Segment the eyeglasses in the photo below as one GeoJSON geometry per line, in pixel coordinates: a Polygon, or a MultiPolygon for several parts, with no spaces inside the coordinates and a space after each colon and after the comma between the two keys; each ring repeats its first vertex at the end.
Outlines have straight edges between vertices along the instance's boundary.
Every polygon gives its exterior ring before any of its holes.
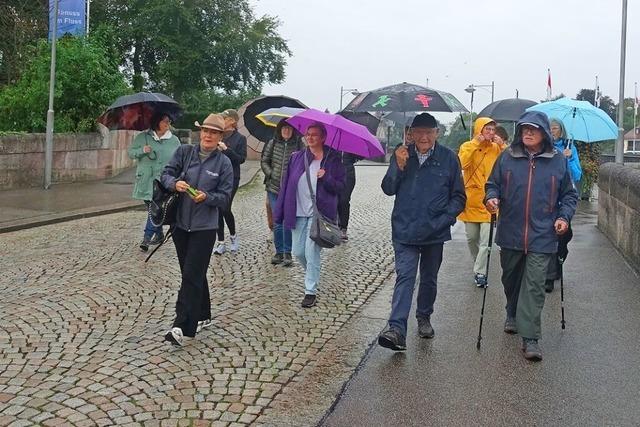
{"type": "Polygon", "coordinates": [[[526,126],[522,126],[522,133],[525,134],[535,134],[538,130],[538,129],[532,126],[524,125],[526,126]]]}

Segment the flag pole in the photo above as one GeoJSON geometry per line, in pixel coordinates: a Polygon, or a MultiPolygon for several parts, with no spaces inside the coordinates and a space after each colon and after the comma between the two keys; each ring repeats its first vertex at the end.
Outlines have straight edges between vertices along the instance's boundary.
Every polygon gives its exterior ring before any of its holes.
{"type": "Polygon", "coordinates": [[[550,68],[548,68],[547,90],[547,101],[550,101],[552,97],[552,85],[551,81],[550,68]]]}

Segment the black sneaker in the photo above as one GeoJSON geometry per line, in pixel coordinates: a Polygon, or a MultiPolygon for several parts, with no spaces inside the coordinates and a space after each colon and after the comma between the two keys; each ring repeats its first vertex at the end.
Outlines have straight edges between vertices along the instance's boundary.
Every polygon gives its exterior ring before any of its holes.
{"type": "Polygon", "coordinates": [[[149,241],[149,245],[157,245],[161,243],[164,239],[165,237],[163,232],[157,232],[159,233],[155,233],[149,241]]]}
{"type": "Polygon", "coordinates": [[[275,265],[283,263],[283,259],[284,257],[282,253],[277,253],[272,257],[271,262],[272,265],[275,265]]]}
{"type": "Polygon", "coordinates": [[[313,307],[316,303],[316,295],[306,294],[301,304],[302,308],[308,308],[313,307]]]}
{"type": "Polygon", "coordinates": [[[542,354],[537,339],[533,339],[523,338],[522,347],[523,355],[527,360],[536,361],[542,361],[542,354]]]}
{"type": "Polygon", "coordinates": [[[516,322],[515,318],[511,317],[507,317],[504,324],[504,332],[510,334],[516,334],[517,332],[516,322]]]}
{"type": "Polygon", "coordinates": [[[384,348],[388,348],[394,351],[402,351],[406,350],[406,343],[405,338],[400,332],[393,328],[389,328],[381,333],[378,338],[378,344],[384,348]]]}
{"type": "Polygon", "coordinates": [[[139,246],[141,250],[141,251],[146,252],[148,251],[150,243],[150,238],[146,236],[145,236],[139,246]]]}
{"type": "Polygon", "coordinates": [[[474,281],[477,287],[479,288],[483,288],[487,286],[487,279],[486,275],[478,273],[476,275],[475,273],[474,281]]]}
{"type": "Polygon", "coordinates": [[[546,293],[550,293],[553,292],[554,288],[554,280],[546,280],[545,285],[545,291],[546,293]]]}
{"type": "Polygon", "coordinates": [[[432,326],[430,323],[430,319],[426,317],[417,317],[419,336],[423,338],[433,338],[435,334],[432,326]]]}
{"type": "Polygon", "coordinates": [[[293,262],[291,253],[285,253],[284,256],[282,264],[283,266],[288,267],[292,266],[293,262]]]}

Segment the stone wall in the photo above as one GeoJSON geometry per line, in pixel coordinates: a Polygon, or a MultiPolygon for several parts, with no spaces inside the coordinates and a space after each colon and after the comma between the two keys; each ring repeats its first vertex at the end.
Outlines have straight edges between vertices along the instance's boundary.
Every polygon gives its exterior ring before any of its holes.
{"type": "Polygon", "coordinates": [[[622,165],[611,163],[606,163],[600,166],[598,185],[599,192],[598,203],[598,227],[612,242],[636,270],[640,272],[640,164],[622,165]]]}
{"type": "MultiPolygon", "coordinates": [[[[137,132],[129,131],[106,131],[102,133],[64,134],[54,134],[52,183],[63,183],[94,180],[110,177],[132,166],[134,162],[127,156],[127,148],[137,132]]],[[[46,134],[20,134],[0,136],[0,189],[35,187],[43,185],[44,179],[44,151],[46,134]]]]}
{"type": "MultiPolygon", "coordinates": [[[[111,177],[133,166],[136,162],[128,157],[127,149],[138,131],[109,131],[103,128],[101,133],[61,134],[54,134],[52,183],[64,183],[97,180],[111,177]]],[[[17,134],[0,136],[0,190],[43,186],[44,181],[44,151],[46,135],[42,133],[36,134],[17,134]]],[[[192,138],[191,131],[178,129],[174,134],[184,143],[191,143],[192,138]]]]}

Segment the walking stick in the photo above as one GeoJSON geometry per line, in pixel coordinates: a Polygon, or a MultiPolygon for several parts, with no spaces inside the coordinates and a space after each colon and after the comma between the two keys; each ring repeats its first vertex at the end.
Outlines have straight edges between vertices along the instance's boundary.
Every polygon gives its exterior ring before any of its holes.
{"type": "Polygon", "coordinates": [[[561,327],[564,331],[565,327],[565,318],[564,301],[563,284],[564,283],[563,276],[563,265],[564,259],[560,258],[559,259],[560,276],[561,304],[561,327]]]}
{"type": "Polygon", "coordinates": [[[481,348],[482,332],[483,321],[484,313],[486,298],[486,294],[488,286],[489,268],[490,258],[493,240],[493,232],[496,219],[496,213],[491,214],[491,218],[490,227],[488,248],[487,259],[487,264],[486,268],[485,275],[487,282],[484,287],[482,304],[480,321],[479,326],[479,333],[476,346],[478,350],[481,348]]]}

